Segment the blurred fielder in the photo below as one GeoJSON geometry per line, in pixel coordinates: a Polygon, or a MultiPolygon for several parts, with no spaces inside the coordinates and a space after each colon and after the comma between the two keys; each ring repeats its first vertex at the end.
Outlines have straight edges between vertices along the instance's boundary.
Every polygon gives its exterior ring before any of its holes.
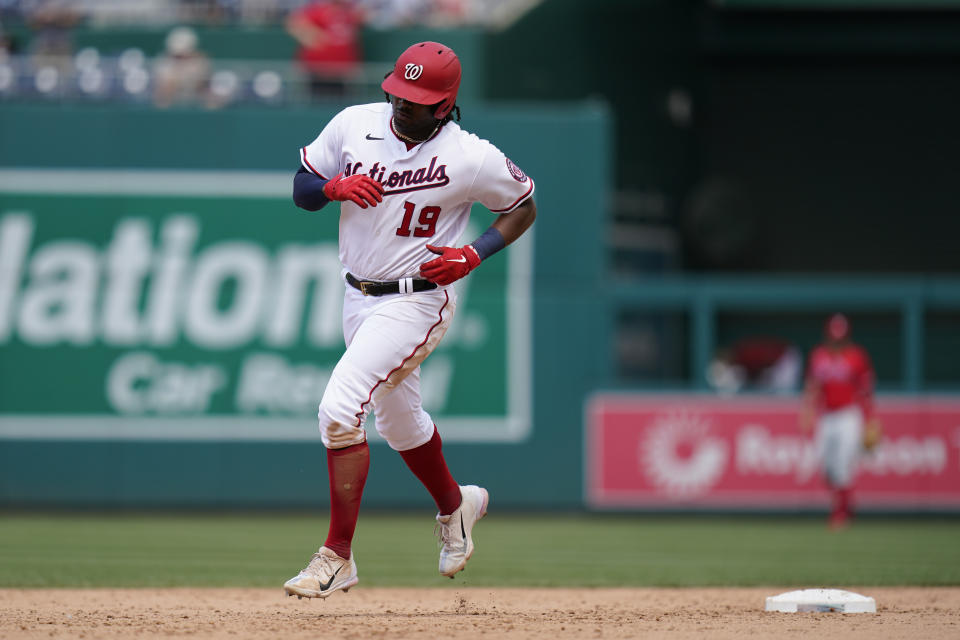
{"type": "Polygon", "coordinates": [[[376,428],[428,490],[435,501],[441,546],[438,572],[451,578],[463,568],[473,552],[472,527],[486,513],[489,499],[486,489],[473,485],[458,486],[445,463],[438,429],[420,404],[420,364],[435,349],[450,325],[458,298],[452,284],[526,231],[535,219],[534,182],[491,143],[461,129],[456,99],[461,77],[460,60],[450,48],[435,42],[422,42],[404,50],[382,84],[388,101],[349,107],[334,117],[311,144],[301,149],[301,167],[294,179],[294,202],[303,209],[315,212],[332,200],[340,201],[339,252],[345,283],[343,323],[346,350],[333,371],[319,406],[319,429],[327,454],[331,506],[328,538],[303,570],[284,584],[288,595],[325,598],[337,590],[347,590],[358,582],[357,564],[351,546],[370,461],[364,424],[371,410],[376,413],[376,428]],[[471,244],[456,247],[476,201],[498,215],[492,225],[471,244]]]}
{"type": "Polygon", "coordinates": [[[867,351],[850,340],[851,327],[847,317],[840,313],[830,316],[825,326],[825,340],[810,353],[800,422],[802,430],[809,432],[813,429],[814,417],[820,414],[816,421],[815,444],[821,461],[826,482],[832,493],[832,507],[828,524],[833,528],[841,528],[847,525],[852,515],[851,494],[861,450],[874,448],[879,437],[879,423],[873,415],[874,372],[867,351]]]}

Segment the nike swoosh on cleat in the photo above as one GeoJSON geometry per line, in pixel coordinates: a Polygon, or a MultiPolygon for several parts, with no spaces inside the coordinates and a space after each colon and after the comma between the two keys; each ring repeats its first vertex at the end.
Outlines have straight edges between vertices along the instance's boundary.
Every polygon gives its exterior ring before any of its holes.
{"type": "Polygon", "coordinates": [[[366,136],[365,136],[367,140],[382,140],[385,138],[381,137],[375,137],[368,133],[366,136]]]}
{"type": "Polygon", "coordinates": [[[332,584],[333,580],[342,568],[341,566],[332,574],[329,580],[325,583],[319,583],[319,588],[321,592],[328,590],[332,584]]]}
{"type": "Polygon", "coordinates": [[[463,524],[462,513],[461,516],[460,524],[461,528],[461,531],[464,543],[464,552],[466,552],[467,548],[467,537],[465,531],[465,529],[463,524]]]}

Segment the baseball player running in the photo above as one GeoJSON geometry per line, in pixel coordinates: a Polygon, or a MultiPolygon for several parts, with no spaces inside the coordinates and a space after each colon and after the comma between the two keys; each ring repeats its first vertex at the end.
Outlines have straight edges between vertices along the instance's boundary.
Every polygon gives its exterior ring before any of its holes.
{"type": "Polygon", "coordinates": [[[476,485],[458,485],[445,463],[439,431],[420,403],[420,364],[438,345],[450,325],[458,300],[453,284],[526,231],[535,220],[534,183],[493,144],[461,129],[456,101],[462,67],[453,50],[437,42],[421,42],[403,52],[382,84],[387,102],[347,107],[332,119],[313,142],[300,150],[301,167],[294,179],[294,202],[301,208],[315,212],[331,201],[340,201],[339,252],[345,283],[343,326],[346,349],[332,373],[319,406],[319,431],[327,452],[330,499],[330,521],[327,539],[302,571],[283,585],[288,595],[323,598],[358,584],[357,564],[351,546],[369,466],[369,451],[364,426],[368,414],[376,412],[376,428],[435,499],[440,541],[439,573],[451,577],[464,568],[474,550],[472,528],[488,509],[488,491],[476,485]],[[497,215],[492,225],[469,245],[455,246],[466,227],[473,202],[479,202],[497,215]]]}
{"type": "Polygon", "coordinates": [[[814,416],[819,412],[816,428],[815,441],[827,484],[831,488],[833,502],[829,520],[830,528],[841,528],[847,525],[852,514],[851,493],[860,452],[865,442],[869,445],[873,444],[865,435],[878,433],[879,425],[873,416],[873,395],[874,373],[868,354],[862,347],[850,341],[850,323],[844,315],[838,313],[831,316],[825,325],[825,340],[810,353],[801,416],[801,428],[808,433],[813,429],[814,416]]]}

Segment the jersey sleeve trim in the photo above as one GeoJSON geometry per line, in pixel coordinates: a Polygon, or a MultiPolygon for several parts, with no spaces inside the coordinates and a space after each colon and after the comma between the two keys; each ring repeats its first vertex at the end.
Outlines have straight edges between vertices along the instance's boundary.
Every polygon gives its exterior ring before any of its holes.
{"type": "Polygon", "coordinates": [[[534,190],[534,180],[528,176],[528,180],[530,181],[530,185],[526,192],[522,195],[510,205],[508,207],[501,209],[491,209],[491,213],[505,213],[511,211],[521,204],[524,200],[530,196],[534,190]]]}
{"type": "Polygon", "coordinates": [[[302,163],[304,167],[319,177],[324,180],[330,180],[314,168],[307,158],[306,151],[306,146],[301,149],[301,155],[302,163]]]}

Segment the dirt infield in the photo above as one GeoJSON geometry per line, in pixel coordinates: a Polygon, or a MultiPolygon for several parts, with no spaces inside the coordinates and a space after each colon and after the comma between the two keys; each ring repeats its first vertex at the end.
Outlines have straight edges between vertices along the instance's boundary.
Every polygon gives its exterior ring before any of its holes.
{"type": "Polygon", "coordinates": [[[960,588],[850,588],[877,599],[878,614],[764,613],[764,598],[789,589],[740,588],[718,589],[512,589],[470,588],[403,589],[365,588],[361,586],[347,594],[336,594],[326,601],[286,598],[280,589],[0,590],[0,638],[251,638],[255,639],[300,638],[391,638],[432,639],[445,635],[456,638],[709,638],[834,637],[846,639],[921,638],[932,640],[960,637],[960,588]]]}

